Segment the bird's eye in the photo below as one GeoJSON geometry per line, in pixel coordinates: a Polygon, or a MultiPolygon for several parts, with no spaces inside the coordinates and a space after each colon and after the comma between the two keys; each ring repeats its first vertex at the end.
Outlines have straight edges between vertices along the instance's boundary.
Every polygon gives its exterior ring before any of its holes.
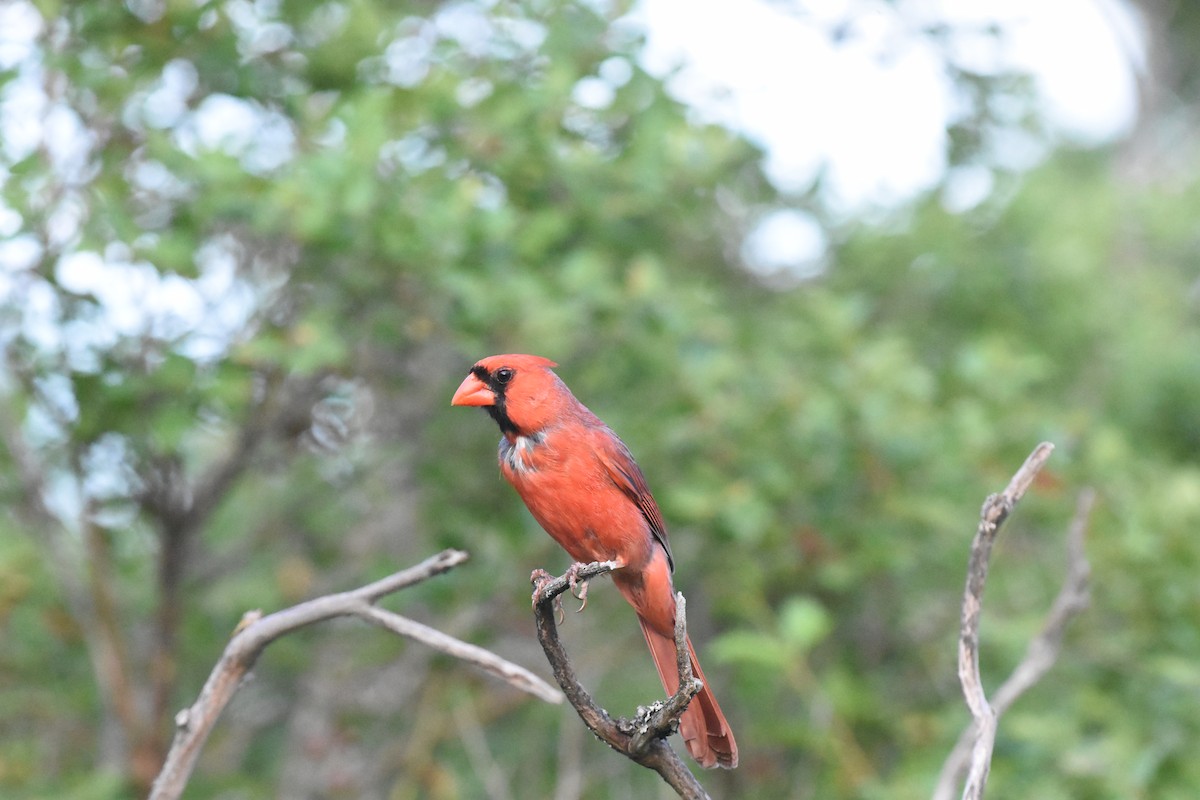
{"type": "Polygon", "coordinates": [[[497,382],[503,385],[508,383],[513,377],[515,373],[513,369],[508,367],[502,367],[495,372],[495,378],[497,382]]]}

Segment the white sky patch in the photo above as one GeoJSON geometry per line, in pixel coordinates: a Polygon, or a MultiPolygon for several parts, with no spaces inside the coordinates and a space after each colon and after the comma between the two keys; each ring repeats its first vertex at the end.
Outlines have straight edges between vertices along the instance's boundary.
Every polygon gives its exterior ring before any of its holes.
{"type": "Polygon", "coordinates": [[[105,319],[119,335],[132,337],[150,333],[152,328],[164,328],[155,334],[178,335],[195,324],[203,310],[196,291],[189,282],[175,276],[161,276],[152,265],[106,260],[95,252],[79,251],[64,257],[59,263],[56,276],[60,285],[71,292],[95,297],[105,311],[105,319]]]}
{"type": "MultiPolygon", "coordinates": [[[[150,336],[161,340],[182,339],[184,352],[193,357],[203,359],[217,356],[244,330],[256,308],[253,289],[237,276],[237,260],[221,240],[210,240],[196,255],[201,274],[195,279],[161,273],[149,263],[128,261],[128,248],[115,244],[103,255],[89,251],[74,252],[60,260],[56,273],[59,284],[68,291],[94,297],[102,310],[106,336],[150,336]]],[[[100,345],[102,340],[96,339],[89,344],[100,345]]]]}
{"type": "Polygon", "coordinates": [[[261,301],[254,287],[238,274],[239,255],[235,252],[237,245],[232,238],[218,237],[203,244],[195,256],[200,272],[199,276],[189,284],[200,304],[193,328],[183,348],[189,356],[202,360],[217,357],[245,332],[261,301]]]}
{"type": "Polygon", "coordinates": [[[29,58],[33,54],[35,38],[41,33],[43,25],[41,16],[32,4],[7,2],[0,4],[0,69],[10,69],[29,58]]]}
{"type": "Polygon", "coordinates": [[[15,273],[31,269],[43,255],[43,249],[38,240],[31,234],[22,234],[0,241],[0,272],[15,273]]]}
{"type": "Polygon", "coordinates": [[[794,209],[781,209],[769,213],[760,220],[743,242],[742,256],[748,268],[769,283],[783,279],[790,284],[819,275],[824,267],[822,258],[828,246],[823,228],[810,214],[794,209]]]}
{"type": "Polygon", "coordinates": [[[1010,0],[1001,7],[1011,20],[1011,62],[1033,73],[1043,100],[1043,110],[1050,122],[1069,137],[1087,144],[1098,144],[1129,132],[1137,112],[1137,89],[1134,70],[1144,68],[1145,52],[1137,22],[1128,9],[1112,0],[1010,0]]]}
{"type": "Polygon", "coordinates": [[[21,294],[22,304],[20,310],[22,321],[18,327],[26,337],[34,346],[47,351],[59,350],[62,338],[62,331],[59,325],[61,311],[57,295],[51,287],[44,282],[37,282],[24,287],[21,294]]]}
{"type": "Polygon", "coordinates": [[[602,78],[588,76],[578,81],[572,89],[572,98],[579,106],[589,109],[598,110],[606,108],[612,104],[616,95],[613,85],[602,78]]]}
{"type": "Polygon", "coordinates": [[[1130,64],[1139,64],[1140,40],[1134,19],[1113,0],[979,0],[967,4],[945,0],[912,0],[904,18],[889,4],[853,4],[846,2],[796,2],[792,9],[763,0],[713,0],[704,4],[682,0],[641,0],[631,18],[648,32],[643,64],[650,73],[663,77],[680,67],[669,79],[671,90],[706,118],[740,131],[766,148],[768,176],[785,191],[806,188],[824,164],[828,201],[844,210],[900,203],[934,184],[945,173],[945,126],[954,112],[953,89],[932,46],[908,30],[926,21],[1000,25],[1006,38],[999,44],[985,36],[963,38],[967,49],[957,54],[985,71],[1016,68],[1033,72],[1046,120],[1065,135],[1091,144],[1106,141],[1128,131],[1136,112],[1136,92],[1130,64]],[[829,40],[829,27],[844,21],[853,24],[853,36],[836,45],[829,40]]]}
{"type": "Polygon", "coordinates": [[[822,123],[811,116],[823,103],[816,101],[822,90],[799,70],[830,56],[827,38],[777,9],[753,0],[735,7],[729,2],[692,3],[687,0],[644,0],[634,11],[634,20],[646,28],[648,36],[641,62],[652,75],[665,76],[678,66],[684,67],[669,79],[672,91],[681,99],[699,109],[703,117],[739,129],[769,148],[771,136],[794,143],[785,149],[768,149],[773,175],[789,183],[805,183],[813,177],[821,162],[819,140],[822,123]]]}
{"type": "Polygon", "coordinates": [[[163,129],[173,127],[187,112],[187,100],[198,85],[198,77],[195,67],[187,60],[177,59],[170,62],[164,67],[158,87],[144,99],[143,113],[147,122],[153,127],[163,129]]]}
{"type": "Polygon", "coordinates": [[[252,104],[242,99],[225,94],[214,94],[205,98],[178,135],[184,147],[198,147],[211,150],[224,149],[233,152],[244,150],[252,142],[259,125],[259,115],[252,104]]]}
{"type": "Polygon", "coordinates": [[[64,104],[56,103],[48,108],[43,124],[44,145],[52,163],[59,175],[78,181],[87,164],[96,136],[85,127],[75,110],[64,104]]]}
{"type": "Polygon", "coordinates": [[[295,137],[289,122],[282,114],[234,96],[218,93],[207,96],[199,105],[175,130],[174,135],[181,149],[190,155],[196,155],[205,150],[217,150],[239,158],[246,169],[254,173],[268,172],[281,166],[291,159],[294,151],[295,137]]]}
{"type": "Polygon", "coordinates": [[[4,86],[0,99],[0,146],[8,160],[16,162],[32,154],[43,140],[43,127],[42,120],[47,104],[47,99],[41,87],[39,70],[21,70],[17,77],[4,86]]]}
{"type": "Polygon", "coordinates": [[[995,176],[992,170],[987,167],[975,164],[955,167],[948,174],[942,188],[941,203],[950,213],[961,213],[982,203],[991,192],[995,184],[995,176]]]}
{"type": "MultiPolygon", "coordinates": [[[[20,213],[10,208],[0,205],[0,237],[9,237],[15,235],[20,229],[23,222],[23,218],[20,213]]],[[[3,170],[0,170],[0,182],[6,179],[3,170]]],[[[3,260],[0,260],[0,267],[4,264],[3,260]]]]}
{"type": "Polygon", "coordinates": [[[836,207],[898,202],[938,181],[945,168],[945,121],[949,113],[951,88],[935,55],[920,39],[901,40],[887,10],[855,16],[856,38],[834,45],[824,24],[760,0],[693,4],[685,0],[643,0],[637,12],[649,33],[644,65],[652,74],[665,75],[677,64],[684,67],[670,82],[671,90],[707,117],[742,132],[765,147],[767,174],[780,189],[805,191],[824,166],[827,200],[836,207]],[[899,42],[890,58],[881,59],[882,40],[899,42]]]}

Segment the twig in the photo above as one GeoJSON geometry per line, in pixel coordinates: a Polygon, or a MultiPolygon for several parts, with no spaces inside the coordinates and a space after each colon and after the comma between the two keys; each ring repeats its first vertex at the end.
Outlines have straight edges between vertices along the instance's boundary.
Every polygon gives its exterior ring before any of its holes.
{"type": "Polygon", "coordinates": [[[523,691],[547,702],[558,704],[564,700],[562,694],[530,671],[498,656],[485,649],[457,639],[438,630],[400,615],[367,603],[343,613],[350,613],[399,635],[410,638],[453,657],[469,662],[523,691]]]}
{"type": "Polygon", "coordinates": [[[973,718],[976,735],[963,794],[964,800],[982,800],[990,768],[997,724],[997,714],[989,704],[982,686],[979,665],[979,627],[982,609],[982,598],[988,572],[991,550],[1000,527],[1032,483],[1034,478],[1053,450],[1053,445],[1043,442],[1033,451],[1002,493],[991,495],[985,500],[971,550],[962,611],[958,671],[966,702],[973,718]]]}
{"type": "MultiPolygon", "coordinates": [[[[1088,523],[1096,498],[1095,490],[1086,487],[1079,495],[1074,515],[1067,532],[1067,554],[1066,577],[1039,633],[1030,643],[1022,660],[995,693],[992,707],[997,719],[1026,691],[1038,682],[1053,665],[1060,651],[1066,625],[1070,619],[1085,609],[1089,602],[1089,581],[1090,569],[1084,546],[1088,523]]],[[[955,789],[968,765],[976,733],[976,727],[973,720],[963,731],[951,753],[944,762],[932,800],[952,800],[955,789]]]]}
{"type": "Polygon", "coordinates": [[[1084,548],[1088,522],[1097,495],[1093,489],[1087,488],[1080,492],[1075,513],[1068,530],[1067,543],[1067,573],[1062,586],[1052,605],[1042,629],[1030,643],[1023,659],[996,692],[992,704],[997,716],[1003,714],[1017,698],[1038,682],[1054,664],[1060,652],[1067,622],[1087,608],[1090,602],[1089,582],[1090,568],[1084,548]]]}
{"type": "Polygon", "coordinates": [[[687,645],[686,618],[686,602],[681,592],[676,594],[675,640],[680,689],[664,703],[656,702],[648,708],[643,722],[639,716],[640,723],[630,743],[631,749],[636,752],[646,749],[653,739],[664,739],[678,728],[679,720],[693,698],[704,685],[694,677],[687,645]]]}
{"type": "MultiPolygon", "coordinates": [[[[675,637],[680,675],[680,690],[665,702],[657,702],[634,720],[615,720],[595,703],[589,692],[580,684],[559,637],[555,617],[555,599],[569,588],[569,574],[539,582],[536,589],[534,609],[538,638],[562,690],[585,724],[596,736],[615,750],[639,764],[655,771],[685,800],[709,800],[709,795],[668,743],[666,737],[677,728],[680,716],[702,685],[692,674],[690,661],[687,657],[686,609],[682,593],[677,594],[675,637]]],[[[614,562],[597,562],[581,566],[575,573],[576,582],[610,572],[617,566],[614,562]]]]}
{"type": "MultiPolygon", "coordinates": [[[[1026,492],[1054,449],[1053,445],[1044,442],[1037,446],[1002,493],[988,497],[983,506],[979,525],[972,544],[962,610],[958,671],[964,694],[973,722],[963,739],[970,741],[967,777],[962,796],[966,800],[981,800],[987,783],[999,717],[1019,695],[1035,683],[1049,669],[1057,655],[1066,621],[1086,603],[1087,565],[1082,553],[1082,532],[1086,525],[1086,513],[1077,513],[1078,524],[1072,524],[1072,538],[1081,540],[1069,546],[1068,576],[1042,633],[1032,642],[1025,658],[998,692],[996,705],[990,704],[983,689],[979,666],[979,633],[983,595],[992,547],[1000,527],[1026,492]]],[[[963,763],[951,763],[956,757],[963,761],[968,745],[963,744],[962,751],[957,747],[944,767],[934,798],[948,797],[963,763]]],[[[1090,495],[1085,506],[1090,509],[1090,495]]]]}
{"type": "Polygon", "coordinates": [[[200,752],[219,715],[266,646],[276,639],[307,625],[341,616],[356,616],[474,664],[520,689],[550,702],[561,702],[562,696],[534,674],[487,651],[375,606],[375,602],[387,595],[449,570],[468,558],[463,551],[447,550],[410,568],[354,590],[320,597],[265,616],[256,611],[245,615],[193,705],[176,714],[176,733],[169,753],[150,794],[150,800],[169,800],[180,797],[200,752]]]}

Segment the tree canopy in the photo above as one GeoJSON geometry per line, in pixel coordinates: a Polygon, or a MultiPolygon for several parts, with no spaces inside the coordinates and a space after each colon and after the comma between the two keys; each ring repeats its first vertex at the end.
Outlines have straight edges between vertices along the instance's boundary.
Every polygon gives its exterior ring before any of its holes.
{"type": "MultiPolygon", "coordinates": [[[[172,714],[191,701],[242,613],[356,586],[451,546],[471,552],[469,564],[398,598],[404,612],[542,671],[528,600],[528,570],[567,564],[496,473],[494,425],[448,400],[473,361],[494,352],[531,352],[553,358],[576,395],[620,434],[637,456],[667,520],[692,634],[742,748],[739,770],[700,776],[716,797],[924,797],[967,718],[954,669],[965,558],[980,504],[1042,439],[1059,449],[997,545],[983,628],[984,679],[999,680],[1019,659],[1062,579],[1063,535],[1081,488],[1099,492],[1087,544],[1094,571],[1093,608],[1073,623],[1057,668],[1004,717],[992,772],[996,796],[1059,798],[1193,797],[1200,778],[1192,749],[1200,728],[1192,698],[1200,681],[1200,540],[1190,534],[1200,522],[1200,346],[1193,199],[1200,203],[1195,142],[1156,146],[1181,110],[1160,102],[1128,143],[1086,152],[1062,145],[1030,173],[1006,175],[977,207],[951,212],[936,191],[880,221],[828,218],[819,191],[784,196],[763,177],[761,151],[728,130],[700,122],[638,63],[641,36],[619,4],[540,0],[442,3],[138,2],[12,4],[7,22],[33,31],[27,46],[3,49],[0,245],[0,493],[0,795],[108,799],[142,796],[170,740],[172,714]],[[741,245],[758,218],[784,207],[829,220],[824,268],[799,280],[773,280],[744,265],[741,245]]],[[[428,652],[347,623],[278,641],[216,729],[191,785],[203,797],[657,797],[659,781],[587,738],[575,717],[428,652]]],[[[609,710],[625,714],[660,691],[633,617],[609,585],[594,585],[587,610],[563,628],[580,671],[609,710]]],[[[984,101],[950,131],[951,164],[985,161],[993,107],[984,101]]],[[[1195,80],[1167,9],[1145,6],[1178,70],[1151,74],[1168,93],[1195,80]]],[[[1020,77],[958,74],[968,97],[1021,97],[1020,77]]]]}

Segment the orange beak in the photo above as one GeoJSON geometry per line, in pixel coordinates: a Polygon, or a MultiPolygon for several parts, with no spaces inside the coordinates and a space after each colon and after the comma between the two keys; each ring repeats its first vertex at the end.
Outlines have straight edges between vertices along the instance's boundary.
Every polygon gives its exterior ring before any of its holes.
{"type": "Polygon", "coordinates": [[[451,403],[452,406],[495,406],[495,393],[474,374],[468,374],[453,395],[451,403]]]}

